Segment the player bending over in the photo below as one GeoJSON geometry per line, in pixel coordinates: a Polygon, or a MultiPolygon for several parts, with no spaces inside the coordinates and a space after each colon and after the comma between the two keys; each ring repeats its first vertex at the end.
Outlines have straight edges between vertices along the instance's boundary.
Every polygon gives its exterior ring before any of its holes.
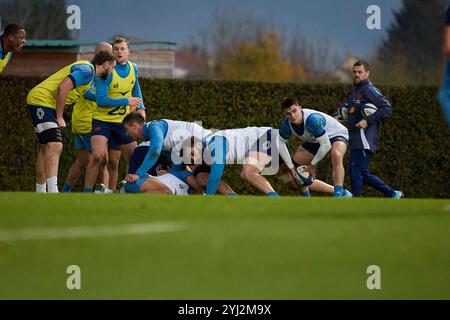
{"type": "Polygon", "coordinates": [[[100,77],[106,77],[111,71],[115,63],[114,58],[108,51],[101,51],[94,56],[93,63],[86,61],[78,61],[60,70],[33,88],[29,93],[27,97],[28,109],[31,115],[35,132],[39,140],[40,146],[36,162],[36,192],[46,192],[48,187],[48,192],[58,192],[57,180],[59,160],[63,145],[62,146],[61,128],[65,128],[66,124],[63,115],[64,107],[70,92],[76,89],[82,96],[90,88],[95,76],[100,77]]]}
{"type": "Polygon", "coordinates": [[[277,150],[284,161],[290,160],[290,155],[285,143],[278,144],[278,130],[268,127],[247,127],[249,128],[223,130],[207,136],[202,140],[192,137],[183,142],[183,153],[185,163],[202,164],[203,169],[201,171],[209,174],[206,186],[206,195],[213,195],[217,193],[220,185],[224,169],[226,164],[242,164],[241,178],[251,184],[261,192],[269,196],[278,196],[278,194],[267,180],[261,173],[266,166],[272,161],[272,152],[277,150]]]}
{"type": "Polygon", "coordinates": [[[126,130],[127,134],[136,140],[143,139],[151,142],[147,153],[142,163],[134,174],[129,174],[124,178],[128,182],[133,182],[144,177],[149,169],[154,166],[163,151],[169,153],[172,162],[176,164],[182,164],[181,158],[173,159],[180,153],[181,145],[184,140],[193,136],[201,139],[212,133],[196,123],[190,122],[167,120],[157,120],[146,123],[141,114],[136,112],[128,115],[124,118],[123,123],[126,130]]]}

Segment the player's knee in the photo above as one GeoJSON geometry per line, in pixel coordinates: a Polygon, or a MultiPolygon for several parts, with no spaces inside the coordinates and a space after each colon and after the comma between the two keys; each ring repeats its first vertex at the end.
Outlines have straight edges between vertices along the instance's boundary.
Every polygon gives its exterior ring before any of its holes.
{"type": "Polygon", "coordinates": [[[61,153],[63,148],[63,144],[60,142],[51,142],[47,144],[46,151],[50,152],[54,154],[59,154],[61,153]]]}
{"type": "Polygon", "coordinates": [[[339,165],[343,163],[343,154],[338,150],[332,150],[331,152],[331,156],[332,164],[335,165],[339,165]]]}
{"type": "Polygon", "coordinates": [[[245,170],[245,169],[241,171],[240,175],[241,179],[246,180],[244,181],[248,181],[252,179],[250,178],[255,174],[249,170],[245,170]]]}
{"type": "Polygon", "coordinates": [[[91,158],[91,162],[92,162],[98,165],[104,165],[106,161],[106,154],[105,154],[101,152],[93,152],[91,158]]]}

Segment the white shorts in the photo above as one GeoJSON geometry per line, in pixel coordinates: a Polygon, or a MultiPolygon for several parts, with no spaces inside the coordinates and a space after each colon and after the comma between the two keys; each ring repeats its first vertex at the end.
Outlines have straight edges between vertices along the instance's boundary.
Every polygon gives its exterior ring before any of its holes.
{"type": "Polygon", "coordinates": [[[157,179],[167,187],[171,190],[174,195],[189,195],[188,191],[190,187],[190,186],[175,176],[171,174],[168,173],[161,176],[153,177],[151,178],[157,179]]]}

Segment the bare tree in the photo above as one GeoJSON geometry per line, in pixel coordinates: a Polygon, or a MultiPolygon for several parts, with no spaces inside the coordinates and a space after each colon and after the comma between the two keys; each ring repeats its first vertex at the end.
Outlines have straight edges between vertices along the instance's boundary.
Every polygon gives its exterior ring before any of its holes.
{"type": "Polygon", "coordinates": [[[17,23],[22,25],[26,28],[29,39],[69,39],[69,32],[66,26],[66,13],[64,0],[1,0],[0,5],[0,11],[3,26],[4,26],[10,23],[17,23]]]}
{"type": "Polygon", "coordinates": [[[212,71],[204,76],[211,76],[215,78],[224,78],[224,65],[236,51],[242,43],[255,43],[271,30],[276,32],[284,46],[283,51],[285,58],[290,61],[293,69],[301,70],[301,72],[293,72],[293,81],[305,81],[305,71],[308,75],[306,79],[332,81],[331,74],[343,60],[341,58],[326,39],[312,38],[307,37],[297,28],[294,33],[289,33],[286,27],[270,23],[253,13],[232,7],[216,9],[208,27],[197,31],[190,47],[201,48],[200,51],[213,62],[212,71]]]}

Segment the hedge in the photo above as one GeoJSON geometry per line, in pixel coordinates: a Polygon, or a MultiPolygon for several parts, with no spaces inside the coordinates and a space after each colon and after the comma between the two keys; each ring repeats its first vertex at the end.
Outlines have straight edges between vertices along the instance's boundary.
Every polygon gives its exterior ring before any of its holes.
{"type": "MultiPolygon", "coordinates": [[[[332,114],[351,88],[349,85],[335,85],[222,81],[197,81],[141,79],[140,82],[149,119],[165,118],[189,121],[202,121],[204,127],[220,129],[253,126],[271,126],[278,127],[282,119],[279,103],[283,97],[294,94],[298,96],[303,106],[332,114]]],[[[379,150],[373,159],[372,166],[373,171],[394,187],[404,191],[407,197],[427,197],[448,198],[450,194],[450,165],[449,161],[450,133],[436,98],[437,87],[431,86],[401,87],[380,87],[381,91],[387,96],[392,103],[394,110],[392,115],[384,125],[379,150]]],[[[0,191],[30,191],[34,189],[34,167],[36,142],[29,114],[26,108],[26,96],[29,90],[43,79],[31,78],[15,78],[8,77],[0,79],[0,108],[1,112],[0,135],[0,191]]],[[[69,127],[63,132],[64,148],[60,163],[59,180],[62,183],[74,157],[73,138],[70,128],[70,110],[66,110],[65,117],[69,127]]],[[[239,193],[255,193],[254,189],[239,181],[238,167],[230,166],[226,171],[226,181],[239,193]]],[[[318,168],[319,177],[331,183],[331,165],[328,158],[318,168]]],[[[289,192],[276,178],[270,178],[277,190],[284,194],[289,192]]],[[[365,189],[364,194],[370,196],[380,196],[381,194],[371,189],[365,189]]]]}

